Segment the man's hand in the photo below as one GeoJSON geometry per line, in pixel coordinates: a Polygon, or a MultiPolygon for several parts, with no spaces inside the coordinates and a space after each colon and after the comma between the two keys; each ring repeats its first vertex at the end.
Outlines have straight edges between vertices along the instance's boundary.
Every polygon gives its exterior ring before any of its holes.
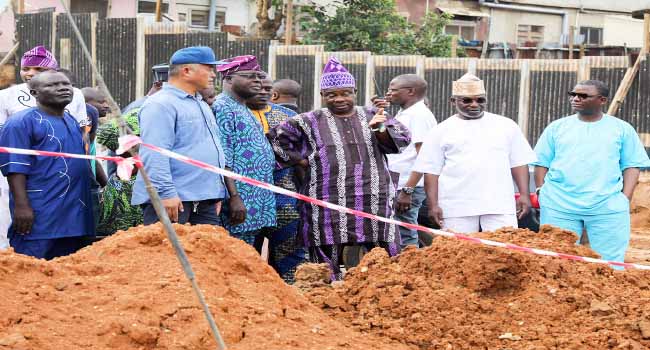
{"type": "Polygon", "coordinates": [[[516,202],[517,218],[521,219],[527,215],[530,210],[531,206],[530,196],[520,196],[517,200],[516,202]]]}
{"type": "Polygon", "coordinates": [[[412,201],[412,195],[408,194],[403,191],[399,191],[399,193],[396,202],[396,211],[399,213],[405,212],[409,210],[410,210],[412,201]]]}
{"type": "Polygon", "coordinates": [[[15,206],[14,212],[13,225],[15,229],[16,233],[25,235],[30,234],[34,219],[34,214],[32,208],[28,205],[22,205],[20,206],[15,206]]]}
{"type": "Polygon", "coordinates": [[[216,211],[216,215],[219,216],[221,212],[222,208],[222,201],[218,201],[215,206],[216,211]]]}
{"type": "Polygon", "coordinates": [[[380,108],[370,121],[368,125],[369,125],[371,129],[375,129],[377,128],[387,120],[386,115],[385,117],[383,108],[380,108]]]}
{"type": "Polygon", "coordinates": [[[243,201],[239,195],[234,195],[236,196],[231,196],[228,200],[229,216],[230,224],[235,225],[243,223],[246,219],[247,210],[243,202],[243,201]]]}
{"type": "Polygon", "coordinates": [[[443,225],[443,212],[441,208],[437,205],[430,207],[428,213],[430,218],[432,218],[442,229],[443,225]]]}
{"type": "Polygon", "coordinates": [[[371,97],[371,103],[372,103],[374,107],[384,109],[390,107],[390,102],[383,98],[378,97],[380,96],[374,95],[376,96],[371,97]]]}
{"type": "Polygon", "coordinates": [[[173,197],[175,198],[163,199],[161,201],[164,207],[171,222],[178,222],[179,216],[179,211],[182,212],[184,211],[183,204],[179,197],[173,197]]]}

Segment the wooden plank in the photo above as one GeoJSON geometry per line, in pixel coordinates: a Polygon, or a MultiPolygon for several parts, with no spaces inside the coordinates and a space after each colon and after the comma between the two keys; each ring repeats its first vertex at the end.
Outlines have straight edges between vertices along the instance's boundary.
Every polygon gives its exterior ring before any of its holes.
{"type": "Polygon", "coordinates": [[[59,62],[58,62],[60,67],[66,69],[71,69],[71,43],[69,38],[63,38],[59,40],[60,53],[59,56],[59,62]]]}
{"type": "Polygon", "coordinates": [[[520,77],[518,115],[517,120],[518,124],[524,135],[528,138],[529,132],[528,133],[530,102],[530,65],[528,60],[524,60],[521,64],[520,77]]]}
{"type": "Polygon", "coordinates": [[[643,42],[644,42],[642,50],[643,53],[647,53],[650,52],[650,13],[644,13],[644,25],[643,42]]]}
{"type": "Polygon", "coordinates": [[[145,27],[144,18],[138,16],[137,21],[136,40],[137,44],[136,48],[137,52],[136,59],[135,98],[139,98],[145,95],[145,82],[147,79],[145,69],[145,57],[146,59],[145,50],[145,27]]]}
{"type": "Polygon", "coordinates": [[[615,115],[622,104],[639,70],[640,65],[643,60],[647,59],[645,53],[641,53],[638,57],[634,65],[626,71],[626,73],[618,88],[614,98],[612,100],[608,110],[607,114],[611,115],[615,115]]]}

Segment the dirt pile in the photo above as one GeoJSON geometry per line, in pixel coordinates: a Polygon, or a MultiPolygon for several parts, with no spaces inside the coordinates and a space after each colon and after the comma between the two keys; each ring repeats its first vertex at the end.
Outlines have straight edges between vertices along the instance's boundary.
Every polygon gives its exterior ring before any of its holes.
{"type": "MultiPolygon", "coordinates": [[[[118,233],[71,256],[48,262],[6,252],[0,254],[0,349],[216,349],[200,307],[160,226],[149,226],[118,233]]],[[[187,251],[197,277],[229,349],[404,349],[408,347],[360,334],[329,318],[291,287],[284,284],[274,271],[263,262],[254,250],[243,242],[229,237],[225,232],[210,226],[189,227],[177,225],[177,230],[187,251]]]]}
{"type": "MultiPolygon", "coordinates": [[[[452,239],[436,238],[432,246],[422,250],[408,249],[395,258],[389,258],[384,251],[377,249],[368,254],[357,268],[351,269],[341,285],[317,288],[306,293],[309,299],[333,317],[362,332],[381,336],[423,349],[650,349],[650,271],[615,271],[605,266],[576,262],[483,246],[452,239]]],[[[504,230],[479,235],[485,238],[580,255],[598,256],[586,248],[575,245],[576,236],[571,233],[545,226],[540,234],[524,230],[504,230]]]]}

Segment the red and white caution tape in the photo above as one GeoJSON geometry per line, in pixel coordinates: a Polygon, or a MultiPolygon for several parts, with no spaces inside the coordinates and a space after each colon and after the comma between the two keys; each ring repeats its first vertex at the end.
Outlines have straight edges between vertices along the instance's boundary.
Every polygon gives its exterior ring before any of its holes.
{"type": "Polygon", "coordinates": [[[419,225],[407,223],[367,213],[341,206],[294,192],[223,169],[210,165],[153,145],[143,143],[137,136],[127,135],[120,138],[120,149],[127,150],[138,144],[169,157],[224,176],[255,186],[267,189],[273,192],[278,193],[310,203],[348,214],[375,220],[441,236],[457,238],[458,239],[475,243],[518,251],[570,260],[645,270],[650,270],[650,266],[632,263],[625,263],[567,254],[533,248],[525,247],[513,244],[488,240],[456,233],[433,229],[419,225]]]}
{"type": "Polygon", "coordinates": [[[103,160],[115,162],[117,166],[117,174],[121,179],[126,180],[130,179],[132,175],[134,167],[136,166],[140,167],[142,164],[140,160],[135,158],[128,158],[104,156],[94,156],[78,154],[44,151],[25,149],[5,147],[0,147],[0,153],[9,153],[29,155],[42,156],[58,157],[82,159],[93,160],[103,160]]]}
{"type": "MultiPolygon", "coordinates": [[[[618,262],[560,253],[540,249],[525,247],[507,243],[493,241],[456,233],[433,229],[415,224],[406,223],[348,208],[300,194],[223,169],[213,166],[156,146],[143,143],[137,136],[127,135],[120,138],[120,148],[117,150],[123,152],[139,144],[145,147],[169,157],[195,166],[204,170],[212,172],[255,186],[267,189],[273,192],[278,193],[310,203],[348,214],[375,220],[441,236],[449,237],[480,244],[540,255],[555,257],[570,260],[644,270],[650,270],[650,266],[638,264],[618,262]]],[[[0,152],[41,156],[60,157],[94,160],[103,160],[115,162],[118,166],[118,176],[125,180],[130,179],[134,166],[142,167],[142,161],[137,158],[128,158],[104,156],[94,156],[14,148],[0,147],[0,152]]]]}

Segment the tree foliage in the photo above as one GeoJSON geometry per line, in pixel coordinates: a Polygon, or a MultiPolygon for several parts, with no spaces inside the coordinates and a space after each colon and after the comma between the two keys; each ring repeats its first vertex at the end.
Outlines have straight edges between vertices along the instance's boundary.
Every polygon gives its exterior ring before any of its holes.
{"type": "Polygon", "coordinates": [[[328,15],[324,8],[314,7],[312,11],[312,20],[303,24],[303,28],[307,33],[303,43],[312,44],[324,44],[327,51],[370,51],[377,54],[393,55],[418,54],[429,56],[451,56],[451,37],[444,33],[444,27],[450,20],[450,16],[430,13],[425,17],[421,26],[414,25],[396,11],[395,0],[340,0],[341,4],[333,15],[328,15]]]}

